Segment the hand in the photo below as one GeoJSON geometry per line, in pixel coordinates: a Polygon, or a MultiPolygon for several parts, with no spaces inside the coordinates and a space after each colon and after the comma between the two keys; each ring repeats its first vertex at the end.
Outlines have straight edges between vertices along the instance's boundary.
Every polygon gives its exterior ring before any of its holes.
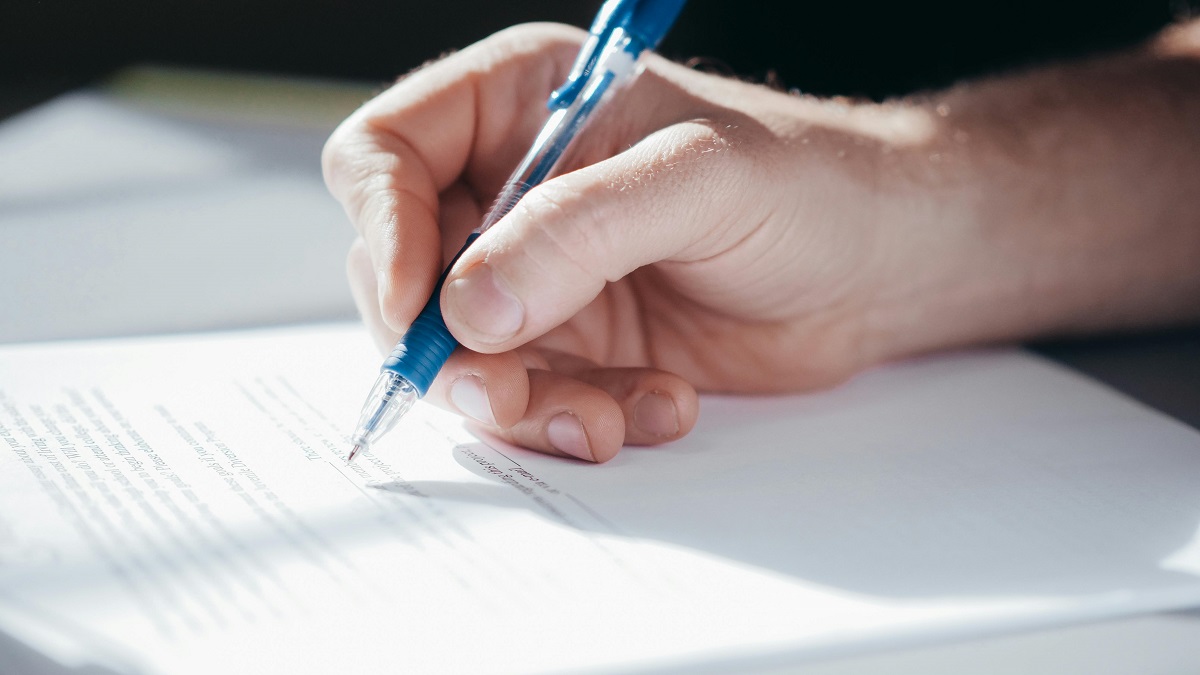
{"type": "MultiPolygon", "coordinates": [[[[441,298],[448,327],[463,345],[444,367],[429,397],[523,446],[598,461],[608,460],[624,443],[652,444],[679,438],[693,426],[697,413],[696,390],[765,391],[830,384],[859,367],[865,278],[858,270],[872,268],[870,232],[854,223],[865,215],[865,192],[846,177],[862,170],[850,158],[817,185],[803,185],[790,152],[797,141],[768,126],[796,101],[761,88],[703,75],[653,57],[645,74],[585,132],[566,173],[531,191],[512,213],[478,240],[456,265],[441,298]],[[811,208],[815,201],[863,205],[849,214],[811,208]],[[798,211],[810,206],[812,227],[796,227],[798,211]],[[791,274],[798,255],[810,262],[806,275],[791,274]]],[[[382,348],[389,348],[423,305],[443,265],[482,216],[545,118],[544,100],[568,70],[584,34],[563,27],[537,26],[509,30],[410,76],[350,117],[331,138],[324,155],[327,181],[362,235],[350,253],[349,269],[357,303],[382,348]]]]}
{"type": "MultiPolygon", "coordinates": [[[[562,175],[534,189],[456,263],[440,298],[448,327],[461,343],[430,391],[430,400],[466,415],[511,442],[546,452],[603,462],[624,444],[650,445],[679,438],[691,429],[698,413],[696,391],[772,392],[829,386],[878,361],[946,346],[1069,329],[1070,292],[1030,301],[1030,289],[1062,285],[1046,264],[1082,237],[1067,218],[1050,238],[1035,217],[1013,218],[1043,186],[1031,170],[1023,185],[1019,165],[996,148],[995,121],[971,101],[1014,100],[1012,83],[885,105],[823,101],[702,74],[651,55],[644,75],[582,135],[562,175]]],[[[324,151],[325,178],[360,233],[347,263],[356,301],[381,348],[388,349],[420,310],[442,269],[480,219],[545,119],[544,99],[563,80],[585,34],[562,26],[517,26],[416,72],[359,110],[336,131],[324,151]]]]}

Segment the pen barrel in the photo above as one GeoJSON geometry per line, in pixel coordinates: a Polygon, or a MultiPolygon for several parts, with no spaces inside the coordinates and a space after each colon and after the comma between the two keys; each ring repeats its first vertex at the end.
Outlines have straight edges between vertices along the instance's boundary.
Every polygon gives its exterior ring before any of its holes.
{"type": "Polygon", "coordinates": [[[478,233],[473,233],[440,277],[428,302],[398,342],[382,365],[382,369],[394,372],[408,380],[423,398],[440,370],[450,355],[459,344],[447,328],[441,311],[440,296],[446,277],[456,261],[478,237],[478,233]]]}
{"type": "Polygon", "coordinates": [[[615,28],[601,47],[593,69],[587,78],[572,83],[568,87],[580,89],[571,96],[570,102],[558,107],[552,102],[553,111],[529,150],[508,180],[479,227],[480,233],[488,230],[512,210],[525,194],[555,174],[559,163],[594,115],[637,75],[640,55],[645,51],[645,45],[637,38],[628,34],[623,28],[615,28]]]}

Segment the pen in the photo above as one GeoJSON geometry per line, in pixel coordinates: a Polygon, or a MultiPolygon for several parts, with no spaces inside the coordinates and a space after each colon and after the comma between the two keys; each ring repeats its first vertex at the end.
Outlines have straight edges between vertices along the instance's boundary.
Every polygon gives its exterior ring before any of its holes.
{"type": "Polygon", "coordinates": [[[597,14],[565,84],[551,94],[547,104],[552,113],[518,167],[506,183],[481,225],[468,236],[464,245],[440,277],[428,302],[385,360],[379,376],[368,397],[352,438],[352,447],[346,461],[352,461],[398,422],[419,398],[424,396],[442,366],[458,344],[446,327],[441,311],[440,292],[452,265],[479,236],[506,215],[528,191],[548,178],[584,124],[638,73],[640,56],[658,45],[687,0],[606,0],[597,14]]]}

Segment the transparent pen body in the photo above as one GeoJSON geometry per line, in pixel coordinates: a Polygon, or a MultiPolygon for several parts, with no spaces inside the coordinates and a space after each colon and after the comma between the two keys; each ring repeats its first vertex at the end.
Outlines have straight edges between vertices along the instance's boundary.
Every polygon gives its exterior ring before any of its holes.
{"type": "Polygon", "coordinates": [[[597,60],[588,83],[571,104],[553,112],[524,158],[505,185],[480,226],[475,230],[439,279],[430,300],[384,362],[381,372],[364,407],[352,439],[351,459],[389,431],[427,390],[450,354],[458,344],[446,327],[441,313],[440,295],[446,276],[459,256],[484,232],[510,212],[527,192],[553,175],[574,138],[580,134],[594,114],[636,75],[645,45],[619,27],[613,31],[597,60]]]}
{"type": "Polygon", "coordinates": [[[641,54],[645,52],[644,45],[621,28],[613,31],[593,69],[594,74],[588,84],[570,105],[553,112],[519,166],[514,171],[476,232],[483,233],[510,212],[527,192],[553,175],[571,143],[583,130],[596,111],[602,107],[637,74],[641,54]]]}

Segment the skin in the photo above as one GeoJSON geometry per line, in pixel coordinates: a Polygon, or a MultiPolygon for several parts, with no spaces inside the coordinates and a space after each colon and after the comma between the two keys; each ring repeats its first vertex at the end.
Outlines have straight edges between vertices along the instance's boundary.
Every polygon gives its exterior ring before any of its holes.
{"type": "MultiPolygon", "coordinates": [[[[1175,324],[1200,319],[1200,22],[1175,27],[1134,52],[990,79],[882,104],[802,97],[696,72],[651,55],[644,74],[581,137],[561,175],[534,189],[455,264],[441,298],[447,325],[461,344],[434,384],[428,399],[474,420],[510,442],[549,453],[603,463],[625,444],[653,445],[685,436],[697,420],[699,391],[766,393],[829,387],[874,364],[934,350],[1042,336],[1175,324]]],[[[348,270],[356,301],[381,349],[388,349],[421,309],[443,267],[483,215],[545,118],[544,99],[563,80],[585,34],[563,26],[533,25],[512,28],[409,75],[348,118],[329,139],[322,159],[327,183],[360,234],[349,255],[348,270]]]]}

